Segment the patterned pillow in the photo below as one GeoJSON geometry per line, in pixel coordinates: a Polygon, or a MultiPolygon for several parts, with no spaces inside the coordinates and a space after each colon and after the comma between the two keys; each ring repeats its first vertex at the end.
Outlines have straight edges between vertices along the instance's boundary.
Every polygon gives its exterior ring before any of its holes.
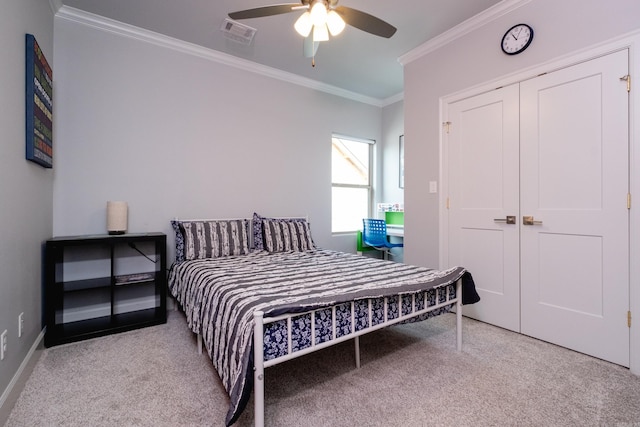
{"type": "Polygon", "coordinates": [[[260,215],[254,212],[252,222],[253,246],[254,250],[264,250],[262,221],[264,220],[260,215]]]}
{"type": "Polygon", "coordinates": [[[181,221],[173,220],[172,219],[171,224],[175,233],[175,262],[181,262],[185,260],[184,251],[184,235],[183,235],[179,225],[181,221]]]}
{"type": "Polygon", "coordinates": [[[298,252],[315,249],[315,245],[312,239],[310,227],[307,221],[303,219],[262,219],[262,227],[264,242],[264,248],[270,252],[289,252],[291,251],[298,252]]]}
{"type": "Polygon", "coordinates": [[[236,220],[187,221],[179,221],[178,226],[184,240],[184,260],[212,258],[234,255],[243,255],[249,253],[248,225],[248,220],[244,219],[236,220]]]}

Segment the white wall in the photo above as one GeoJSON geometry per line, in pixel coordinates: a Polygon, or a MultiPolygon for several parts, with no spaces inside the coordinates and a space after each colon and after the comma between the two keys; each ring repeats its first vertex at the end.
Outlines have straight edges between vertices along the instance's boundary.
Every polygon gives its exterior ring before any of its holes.
{"type": "Polygon", "coordinates": [[[424,183],[439,180],[439,134],[441,127],[439,116],[439,98],[550,60],[590,46],[640,27],[640,3],[636,0],[588,1],[578,0],[533,0],[521,7],[496,19],[456,40],[405,65],[405,182],[405,225],[412,232],[405,237],[405,251],[407,263],[436,267],[439,261],[438,250],[439,244],[438,195],[426,192],[424,183]],[[529,23],[534,29],[535,35],[532,44],[523,54],[508,57],[500,51],[500,41],[505,31],[513,25],[521,22],[529,23]]]}
{"type": "Polygon", "coordinates": [[[52,171],[25,160],[25,33],[33,34],[51,65],[53,60],[53,12],[48,2],[41,0],[3,0],[0,17],[0,236],[0,332],[8,330],[8,348],[4,360],[0,361],[0,426],[4,422],[13,403],[12,389],[21,365],[41,332],[41,248],[44,241],[51,236],[52,224],[52,171]],[[18,339],[18,315],[24,311],[24,334],[18,339]]]}
{"type": "MultiPolygon", "coordinates": [[[[640,29],[640,2],[635,0],[587,1],[579,0],[532,0],[521,7],[502,15],[479,28],[405,65],[405,181],[405,228],[411,231],[405,235],[405,260],[409,263],[437,267],[439,263],[439,201],[437,195],[427,194],[422,183],[439,179],[439,136],[441,128],[439,112],[441,98],[485,83],[498,81],[520,72],[608,41],[640,29]],[[534,28],[535,36],[532,44],[524,53],[514,56],[503,55],[499,45],[503,34],[511,26],[521,22],[528,23],[534,28]]],[[[632,114],[632,153],[635,157],[635,173],[632,177],[632,198],[638,201],[637,191],[640,181],[637,176],[640,169],[638,147],[640,123],[637,114],[632,114]]],[[[637,319],[640,310],[639,267],[632,263],[631,304],[632,315],[637,319]]],[[[640,330],[636,324],[631,330],[631,370],[640,374],[640,330]]],[[[640,217],[632,208],[632,259],[636,259],[640,244],[634,235],[640,217]]],[[[632,76],[640,67],[638,44],[631,50],[632,76]]],[[[632,96],[636,104],[640,98],[637,94],[632,96]]]]}
{"type": "Polygon", "coordinates": [[[309,215],[315,240],[320,247],[355,251],[354,237],[331,238],[331,209],[331,136],[333,132],[380,141],[381,137],[381,108],[223,65],[212,60],[99,29],[72,20],[55,17],[55,69],[57,74],[56,149],[53,226],[54,236],[106,232],[106,201],[123,200],[129,203],[129,232],[164,231],[172,238],[169,220],[173,218],[215,218],[248,217],[255,211],[267,216],[309,215]]]}

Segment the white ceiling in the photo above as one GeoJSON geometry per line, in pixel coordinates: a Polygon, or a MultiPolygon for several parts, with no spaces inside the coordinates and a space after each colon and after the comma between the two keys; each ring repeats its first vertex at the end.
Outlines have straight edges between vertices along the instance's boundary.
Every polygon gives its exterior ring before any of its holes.
{"type": "Polygon", "coordinates": [[[342,0],[339,4],[366,12],[390,23],[398,29],[395,35],[389,39],[378,37],[349,26],[338,36],[320,44],[313,68],[310,59],[303,56],[303,39],[293,29],[294,22],[302,12],[239,21],[258,30],[250,47],[226,38],[219,28],[229,12],[276,4],[271,0],[62,0],[62,4],[228,54],[372,98],[383,100],[397,96],[403,92],[403,69],[397,58],[501,1],[499,0],[412,0],[390,1],[342,0]]]}

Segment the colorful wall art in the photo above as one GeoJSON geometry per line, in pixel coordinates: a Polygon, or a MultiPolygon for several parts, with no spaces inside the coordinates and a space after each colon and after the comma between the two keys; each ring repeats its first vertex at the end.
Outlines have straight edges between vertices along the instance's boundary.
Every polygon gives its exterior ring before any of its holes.
{"type": "Polygon", "coordinates": [[[33,35],[26,33],[26,159],[34,162],[46,168],[52,168],[53,155],[52,134],[53,130],[52,121],[52,70],[33,35]]]}

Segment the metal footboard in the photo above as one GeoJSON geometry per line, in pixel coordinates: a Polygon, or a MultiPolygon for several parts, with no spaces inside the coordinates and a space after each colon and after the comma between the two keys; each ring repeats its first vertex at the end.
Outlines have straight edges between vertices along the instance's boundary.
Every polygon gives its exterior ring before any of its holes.
{"type": "Polygon", "coordinates": [[[355,348],[356,366],[360,367],[359,337],[363,335],[388,326],[406,321],[415,317],[455,304],[456,314],[456,343],[458,352],[462,349],[462,299],[461,278],[455,283],[456,289],[454,298],[448,290],[450,284],[436,289],[436,303],[419,310],[416,307],[416,294],[412,295],[412,312],[405,314],[401,308],[396,318],[388,318],[389,298],[384,298],[384,318],[382,322],[372,325],[372,301],[369,299],[369,321],[367,327],[357,330],[355,321],[356,311],[355,304],[351,302],[351,332],[337,337],[336,306],[332,307],[332,339],[316,344],[315,333],[315,313],[320,310],[313,310],[302,313],[289,314],[273,317],[265,318],[262,311],[254,312],[254,399],[255,427],[264,427],[264,369],[277,364],[333,345],[351,339],[355,340],[355,348]],[[288,339],[288,347],[287,354],[267,360],[264,359],[264,334],[265,324],[286,320],[288,339]],[[292,350],[292,319],[310,314],[311,320],[311,341],[310,346],[296,351],[292,350]],[[439,294],[444,291],[444,298],[439,294]]]}

